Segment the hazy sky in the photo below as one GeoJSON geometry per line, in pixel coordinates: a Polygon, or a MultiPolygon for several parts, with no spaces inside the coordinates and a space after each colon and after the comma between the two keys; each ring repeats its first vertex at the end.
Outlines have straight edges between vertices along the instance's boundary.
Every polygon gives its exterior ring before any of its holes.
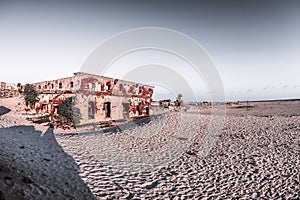
{"type": "MultiPolygon", "coordinates": [[[[188,35],[202,45],[215,64],[223,82],[227,100],[246,100],[292,98],[300,98],[300,1],[278,1],[274,0],[248,1],[186,1],[58,1],[6,1],[0,0],[0,64],[1,68],[0,81],[11,82],[15,83],[20,82],[24,83],[48,80],[72,75],[73,72],[79,71],[86,58],[100,43],[115,34],[129,29],[143,27],[160,27],[173,29],[188,35]]],[[[199,94],[205,96],[205,92],[199,94]]]]}

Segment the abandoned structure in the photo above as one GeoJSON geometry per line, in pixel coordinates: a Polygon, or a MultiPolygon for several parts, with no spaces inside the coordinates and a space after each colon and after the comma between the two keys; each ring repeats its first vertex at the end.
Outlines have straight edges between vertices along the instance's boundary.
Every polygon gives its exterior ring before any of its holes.
{"type": "Polygon", "coordinates": [[[152,96],[154,87],[153,86],[136,83],[97,75],[79,72],[74,74],[74,76],[60,79],[35,83],[33,84],[36,88],[39,94],[38,98],[39,100],[36,107],[37,112],[42,112],[49,113],[52,121],[53,119],[53,114],[56,112],[57,106],[61,104],[66,98],[75,97],[75,107],[79,109],[81,113],[81,117],[79,125],[94,124],[115,121],[127,120],[144,116],[148,116],[152,114],[152,106],[151,108],[152,96]]]}
{"type": "Polygon", "coordinates": [[[171,104],[171,100],[169,99],[165,99],[167,100],[161,100],[159,101],[159,105],[165,108],[169,108],[169,107],[171,104]]]}
{"type": "Polygon", "coordinates": [[[17,86],[16,85],[12,83],[0,82],[0,98],[4,98],[15,97],[19,95],[19,91],[17,86]]]}

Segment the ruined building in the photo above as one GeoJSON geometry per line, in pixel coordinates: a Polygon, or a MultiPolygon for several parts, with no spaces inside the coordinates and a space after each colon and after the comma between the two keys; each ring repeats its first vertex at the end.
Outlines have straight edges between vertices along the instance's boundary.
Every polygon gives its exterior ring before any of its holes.
{"type": "Polygon", "coordinates": [[[18,87],[14,84],[12,83],[0,82],[0,98],[4,98],[15,97],[19,95],[18,87]]]}
{"type": "Polygon", "coordinates": [[[52,119],[58,105],[62,103],[66,98],[76,96],[76,103],[75,107],[80,109],[82,119],[80,121],[80,125],[110,122],[112,121],[127,120],[144,116],[148,116],[152,114],[152,106],[151,108],[152,96],[154,87],[153,86],[115,79],[107,77],[80,72],[74,74],[74,76],[50,81],[39,82],[33,84],[36,88],[39,94],[39,101],[36,107],[38,112],[42,112],[49,113],[52,119]]]}

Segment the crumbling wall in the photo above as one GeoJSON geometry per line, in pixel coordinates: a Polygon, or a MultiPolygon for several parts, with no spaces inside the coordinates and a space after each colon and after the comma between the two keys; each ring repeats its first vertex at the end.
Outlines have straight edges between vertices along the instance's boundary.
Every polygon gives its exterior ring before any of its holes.
{"type": "Polygon", "coordinates": [[[54,80],[46,81],[36,83],[32,84],[36,87],[36,90],[40,93],[70,93],[74,92],[78,89],[78,85],[76,85],[74,76],[72,77],[68,77],[54,80]]]}
{"type": "Polygon", "coordinates": [[[15,84],[11,83],[1,82],[0,85],[0,98],[8,98],[15,97],[19,96],[19,92],[18,88],[15,84]]]}
{"type": "MultiPolygon", "coordinates": [[[[95,117],[98,121],[121,120],[145,116],[148,116],[152,114],[152,105],[151,107],[153,91],[154,87],[136,83],[122,80],[116,79],[95,75],[80,72],[75,74],[75,81],[80,84],[78,94],[82,94],[78,103],[83,105],[77,105],[82,107],[82,112],[87,114],[88,110],[88,106],[90,101],[95,101],[95,111],[96,117],[95,117]],[[106,116],[107,110],[106,106],[110,106],[110,117],[106,116]],[[84,96],[89,96],[94,97],[91,99],[90,97],[85,99],[84,96]]],[[[83,117],[82,123],[93,123],[95,119],[90,119],[86,117],[83,117]]],[[[83,116],[87,116],[84,113],[83,116]]]]}
{"type": "Polygon", "coordinates": [[[152,114],[152,106],[151,106],[154,87],[127,81],[85,73],[79,72],[74,74],[74,76],[50,81],[39,82],[34,84],[39,94],[38,99],[39,99],[38,106],[38,111],[45,112],[52,114],[56,112],[56,107],[65,99],[72,96],[76,96],[76,102],[75,106],[80,110],[82,119],[80,121],[80,125],[89,124],[94,124],[111,121],[123,120],[127,120],[138,117],[147,116],[152,114]]]}

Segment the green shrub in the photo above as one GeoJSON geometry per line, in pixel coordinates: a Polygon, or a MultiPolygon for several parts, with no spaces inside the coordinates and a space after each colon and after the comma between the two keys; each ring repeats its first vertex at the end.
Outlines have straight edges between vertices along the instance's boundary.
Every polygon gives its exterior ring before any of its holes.
{"type": "Polygon", "coordinates": [[[26,84],[24,88],[24,95],[26,106],[30,105],[28,104],[33,104],[37,102],[38,91],[37,93],[35,86],[31,84],[26,84]]]}
{"type": "Polygon", "coordinates": [[[71,97],[67,98],[58,106],[57,113],[61,116],[60,119],[64,123],[73,123],[73,125],[79,124],[80,122],[81,117],[81,113],[79,108],[75,107],[75,101],[76,101],[75,97],[71,97]]]}

